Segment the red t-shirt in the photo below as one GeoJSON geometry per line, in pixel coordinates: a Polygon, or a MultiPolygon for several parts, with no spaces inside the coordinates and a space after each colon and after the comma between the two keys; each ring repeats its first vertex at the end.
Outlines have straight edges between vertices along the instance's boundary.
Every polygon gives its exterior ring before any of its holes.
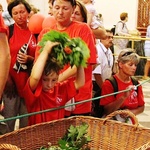
{"type": "MultiPolygon", "coordinates": [[[[18,74],[17,71],[13,69],[13,67],[16,62],[16,60],[18,52],[22,46],[26,43],[28,43],[29,40],[31,35],[31,31],[28,30],[30,29],[23,30],[19,28],[15,23],[14,26],[13,34],[9,41],[10,51],[11,57],[10,74],[16,85],[19,95],[22,96],[22,91],[26,83],[29,76],[28,72],[26,71],[20,71],[18,74]]],[[[36,39],[33,34],[30,42],[28,47],[27,54],[33,57],[35,56],[36,44],[36,39]]]]}
{"type": "MultiPolygon", "coordinates": [[[[88,63],[91,65],[87,65],[89,66],[83,70],[85,70],[85,85],[81,88],[79,89],[79,93],[75,96],[75,100],[76,102],[84,100],[91,99],[92,97],[92,65],[90,64],[95,64],[96,62],[96,55],[95,40],[93,34],[93,33],[90,28],[86,23],[78,22],[72,22],[70,26],[66,29],[65,30],[61,30],[60,32],[64,32],[68,33],[68,35],[72,38],[76,37],[80,37],[81,39],[85,41],[86,45],[87,44],[90,51],[90,58],[88,59],[88,63]]],[[[73,113],[76,114],[87,113],[91,112],[91,102],[89,102],[85,103],[76,105],[76,108],[73,113]]],[[[51,30],[55,30],[59,31],[56,26],[55,24],[51,29],[42,29],[44,30],[40,33],[38,41],[39,40],[40,40],[45,33],[51,30]]],[[[36,59],[39,54],[39,51],[40,47],[37,47],[36,54],[36,59]]]]}
{"type": "Polygon", "coordinates": [[[0,33],[4,33],[8,34],[8,30],[6,25],[4,23],[1,13],[0,14],[0,33]]]}
{"type": "MultiPolygon", "coordinates": [[[[64,106],[66,102],[70,100],[72,98],[77,94],[77,91],[74,85],[74,80],[72,79],[70,79],[66,81],[61,83],[57,83],[57,85],[55,86],[53,91],[45,92],[42,89],[42,83],[40,82],[35,92],[33,93],[31,90],[29,86],[29,79],[24,89],[24,95],[26,102],[27,109],[29,113],[37,112],[43,110],[60,107],[60,106],[64,106]],[[68,89],[72,89],[68,91],[68,89]]],[[[64,118],[64,109],[60,109],[58,110],[57,110],[40,114],[29,117],[29,125],[37,124],[38,123],[50,121],[62,118],[64,118]]]]}
{"type": "MultiPolygon", "coordinates": [[[[138,107],[139,106],[143,106],[145,104],[144,99],[143,93],[142,90],[142,86],[138,86],[138,93],[137,91],[133,91],[130,96],[126,99],[120,108],[121,109],[134,109],[138,107]]],[[[103,83],[102,88],[102,94],[100,95],[106,95],[112,93],[114,93],[114,90],[112,84],[111,85],[110,81],[107,80],[103,83]]],[[[100,103],[102,105],[106,105],[114,101],[123,95],[125,93],[120,93],[116,95],[116,97],[112,95],[113,96],[104,97],[106,98],[101,98],[100,103]]],[[[116,78],[118,85],[118,91],[121,91],[126,89],[129,85],[133,85],[132,81],[128,83],[125,83],[120,80],[119,79],[116,75],[114,77],[116,78]]]]}

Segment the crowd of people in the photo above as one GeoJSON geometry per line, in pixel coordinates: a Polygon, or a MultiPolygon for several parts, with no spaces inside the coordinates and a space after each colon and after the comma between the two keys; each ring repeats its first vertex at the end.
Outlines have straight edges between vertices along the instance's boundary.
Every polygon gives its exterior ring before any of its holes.
{"type": "MultiPolygon", "coordinates": [[[[136,115],[144,111],[144,99],[141,85],[136,90],[131,78],[135,73],[139,59],[138,55],[133,50],[129,49],[125,46],[120,48],[119,56],[116,61],[118,66],[118,72],[114,74],[113,70],[114,64],[114,59],[112,51],[113,41],[113,32],[110,30],[106,30],[102,21],[98,19],[97,14],[94,8],[91,0],[48,0],[49,10],[48,14],[54,17],[56,22],[49,28],[45,28],[36,36],[29,30],[28,25],[29,20],[33,12],[36,13],[41,10],[36,9],[25,0],[12,0],[8,2],[7,14],[12,22],[5,22],[6,18],[3,14],[0,14],[0,61],[1,71],[0,75],[1,79],[0,84],[0,90],[1,104],[5,105],[1,113],[5,118],[10,118],[19,115],[24,115],[26,114],[63,106],[69,101],[73,105],[74,102],[80,102],[91,99],[91,101],[76,104],[73,109],[70,110],[62,108],[57,110],[19,119],[19,128],[26,127],[26,126],[76,115],[92,116],[97,117],[104,117],[114,111],[121,109],[127,109],[136,115]],[[54,30],[63,33],[67,33],[72,38],[80,37],[86,44],[90,52],[90,56],[87,62],[87,67],[66,65],[62,68],[55,58],[49,56],[54,46],[60,43],[47,41],[41,53],[40,48],[38,44],[42,39],[44,35],[51,30],[54,30]],[[128,91],[116,96],[110,96],[100,100],[92,101],[93,97],[97,97],[115,92],[111,83],[107,79],[113,76],[117,80],[118,90],[123,90],[128,89],[128,91]],[[102,116],[98,115],[101,108],[104,111],[102,116]]],[[[121,13],[121,22],[118,22],[115,33],[119,35],[128,30],[125,22],[127,21],[128,13],[121,13]]],[[[6,122],[8,128],[7,132],[13,131],[15,126],[15,119],[6,122]]],[[[128,116],[121,116],[122,118],[126,118],[128,116]]]]}

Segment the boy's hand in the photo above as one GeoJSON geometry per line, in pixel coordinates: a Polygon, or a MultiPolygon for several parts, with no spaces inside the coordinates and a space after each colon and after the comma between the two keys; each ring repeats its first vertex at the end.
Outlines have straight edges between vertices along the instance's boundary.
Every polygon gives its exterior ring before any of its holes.
{"type": "Polygon", "coordinates": [[[47,41],[43,49],[43,51],[48,51],[50,53],[53,47],[60,44],[59,42],[55,42],[47,41]]]}

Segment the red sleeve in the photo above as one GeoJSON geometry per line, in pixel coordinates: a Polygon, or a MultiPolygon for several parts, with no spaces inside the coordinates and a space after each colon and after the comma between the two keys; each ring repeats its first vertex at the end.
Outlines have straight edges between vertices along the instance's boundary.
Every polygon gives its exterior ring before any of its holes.
{"type": "Polygon", "coordinates": [[[6,33],[8,36],[8,29],[6,25],[4,23],[1,13],[0,14],[0,33],[6,33]]]}
{"type": "MultiPolygon", "coordinates": [[[[106,80],[106,82],[105,80],[102,86],[101,96],[102,94],[103,96],[111,93],[114,93],[114,89],[112,85],[109,81],[110,80],[106,80]]],[[[101,105],[106,105],[114,101],[115,99],[114,95],[110,96],[109,96],[102,98],[101,97],[100,104],[101,105]]]]}

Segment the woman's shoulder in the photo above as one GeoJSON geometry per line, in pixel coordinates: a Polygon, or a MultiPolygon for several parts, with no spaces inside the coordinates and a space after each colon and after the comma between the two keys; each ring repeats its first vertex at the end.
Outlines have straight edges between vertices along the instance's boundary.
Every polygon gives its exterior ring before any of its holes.
{"type": "Polygon", "coordinates": [[[79,31],[86,32],[89,33],[87,32],[92,32],[91,28],[90,28],[88,24],[87,26],[87,23],[75,21],[74,20],[70,26],[70,27],[73,31],[74,28],[77,32],[77,29],[79,31]]]}
{"type": "Polygon", "coordinates": [[[87,23],[83,22],[76,21],[72,21],[71,27],[72,26],[77,26],[84,27],[88,27],[87,23]]]}

